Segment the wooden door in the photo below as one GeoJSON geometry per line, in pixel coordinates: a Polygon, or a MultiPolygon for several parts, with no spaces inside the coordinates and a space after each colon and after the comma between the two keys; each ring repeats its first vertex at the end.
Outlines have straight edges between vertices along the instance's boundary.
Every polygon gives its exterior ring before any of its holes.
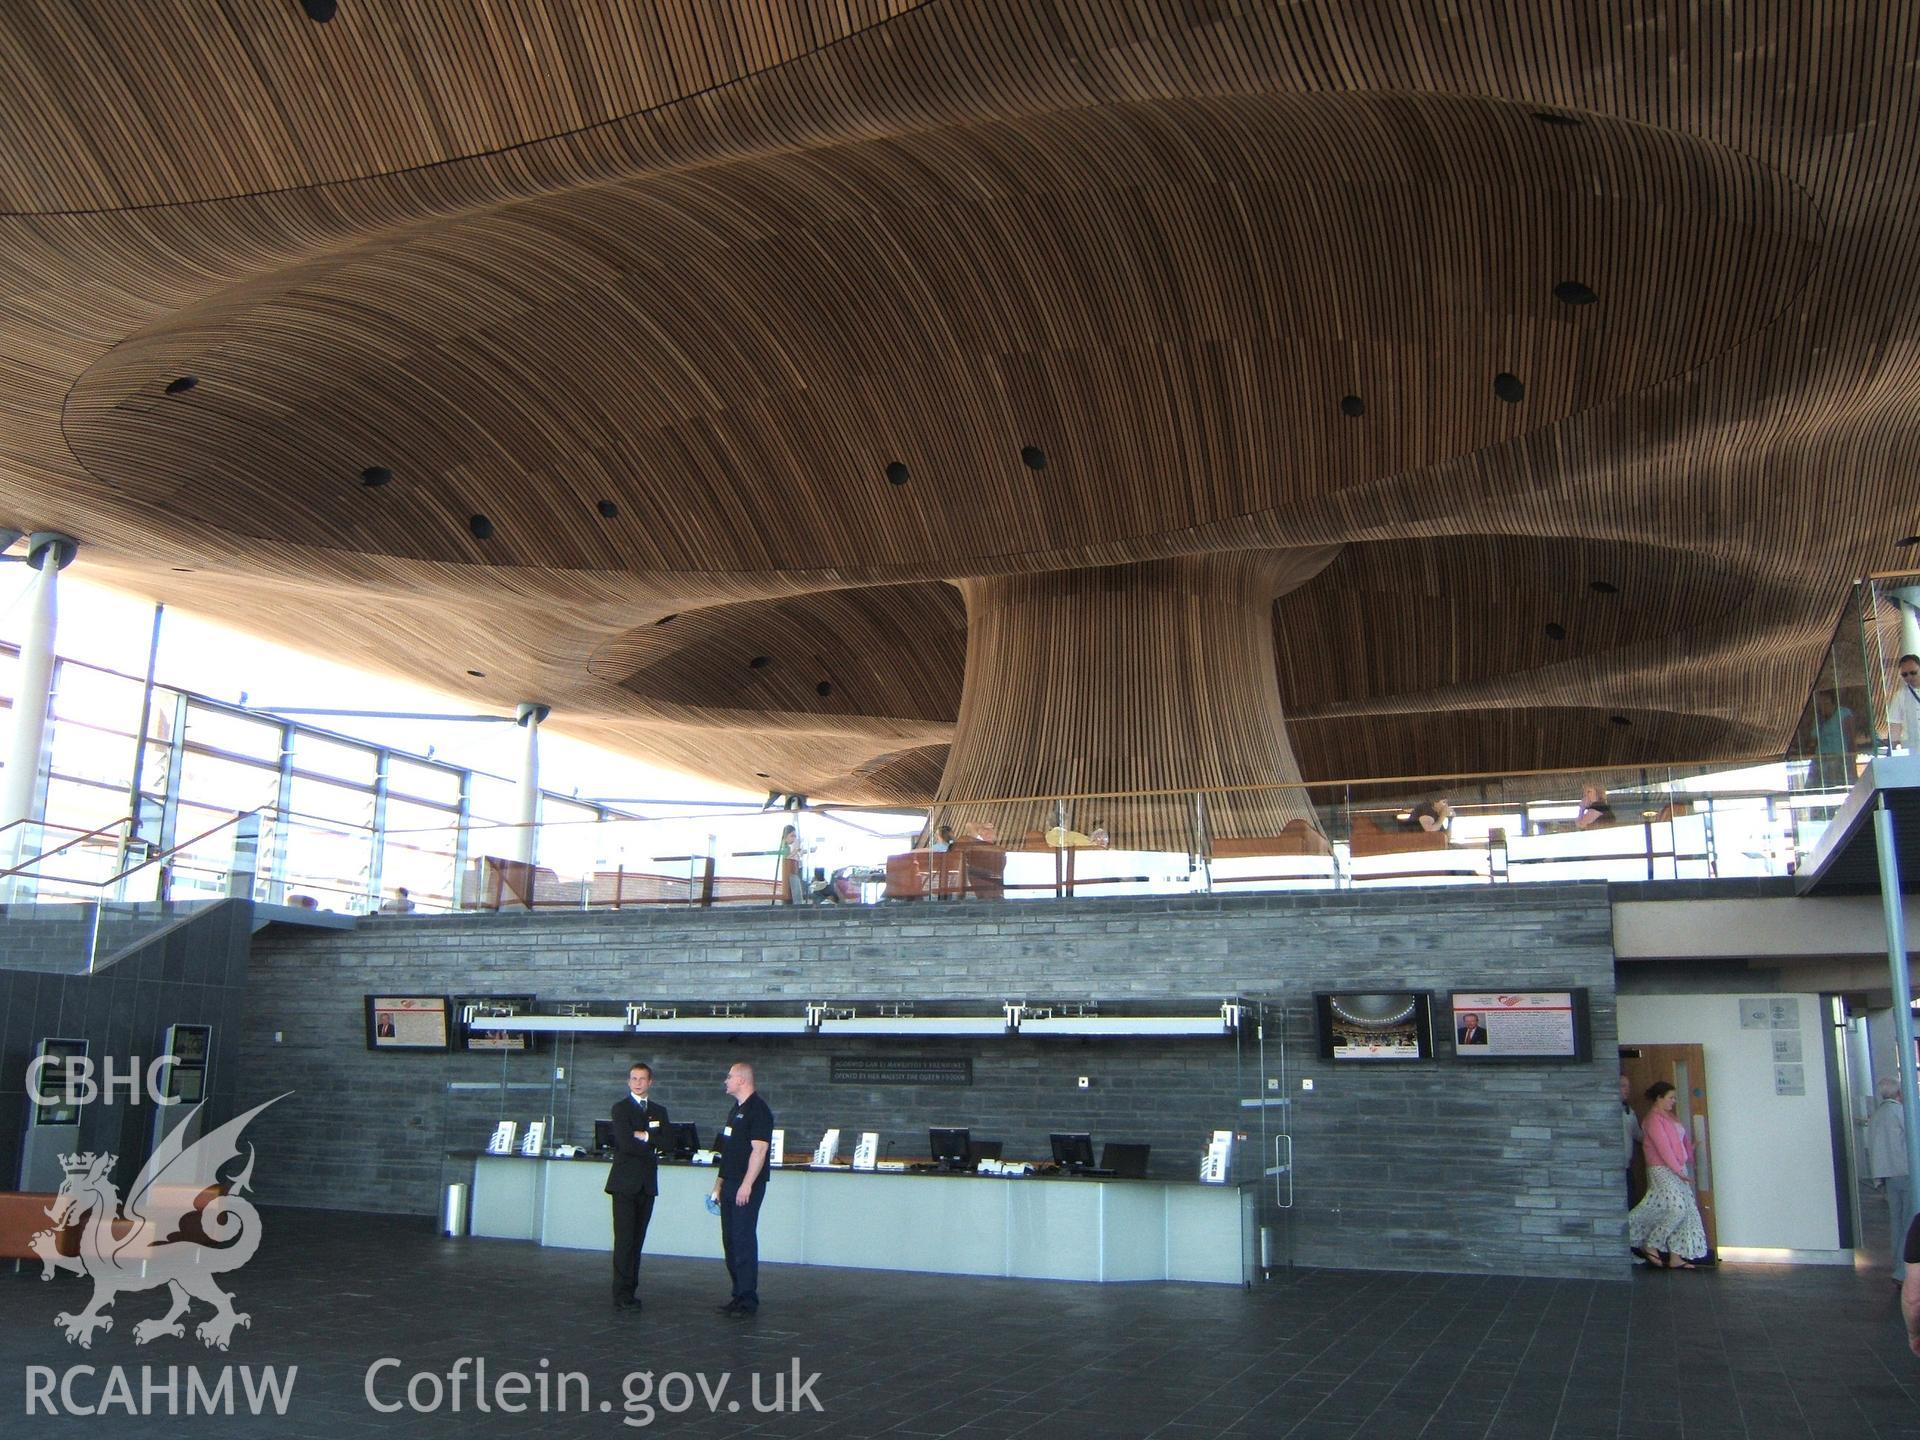
{"type": "Polygon", "coordinates": [[[1714,1172],[1703,1046],[1696,1044],[1620,1045],[1620,1068],[1632,1087],[1633,1105],[1643,1122],[1648,1106],[1644,1090],[1662,1079],[1674,1085],[1678,1094],[1675,1116],[1688,1130],[1695,1145],[1695,1187],[1710,1254],[1718,1251],[1713,1187],[1714,1172]]]}

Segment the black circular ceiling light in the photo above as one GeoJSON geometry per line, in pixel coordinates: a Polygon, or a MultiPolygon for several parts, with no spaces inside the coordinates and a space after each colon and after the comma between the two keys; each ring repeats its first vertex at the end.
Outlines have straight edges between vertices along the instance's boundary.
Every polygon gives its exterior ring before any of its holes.
{"type": "Polygon", "coordinates": [[[192,375],[182,375],[169,382],[165,387],[165,393],[170,396],[175,396],[187,393],[197,386],[197,377],[192,375]]]}
{"type": "Polygon", "coordinates": [[[1611,595],[1619,593],[1619,587],[1614,583],[1604,580],[1592,580],[1589,585],[1590,590],[1598,594],[1611,595]]]}
{"type": "Polygon", "coordinates": [[[495,528],[490,519],[484,515],[476,514],[469,518],[468,527],[472,535],[478,540],[485,541],[490,539],[494,536],[495,528]]]}
{"type": "Polygon", "coordinates": [[[895,461],[888,464],[885,468],[885,476],[889,484],[897,487],[906,485],[911,477],[908,467],[903,462],[895,461]]]}
{"type": "Polygon", "coordinates": [[[1554,641],[1564,641],[1568,633],[1564,626],[1557,622],[1548,622],[1543,629],[1547,638],[1554,641]]]}
{"type": "Polygon", "coordinates": [[[596,508],[600,516],[605,519],[610,520],[617,518],[619,512],[617,504],[610,500],[603,499],[597,502],[596,508]]]}
{"type": "Polygon", "coordinates": [[[1350,418],[1360,418],[1366,414],[1366,405],[1363,399],[1357,395],[1350,394],[1343,397],[1339,403],[1339,408],[1342,414],[1350,418]]]}
{"type": "Polygon", "coordinates": [[[771,657],[764,655],[756,655],[749,661],[749,668],[756,670],[764,669],[772,665],[771,657]]]}
{"type": "Polygon", "coordinates": [[[1516,376],[1508,372],[1501,372],[1494,377],[1493,390],[1498,398],[1509,404],[1517,404],[1525,399],[1525,384],[1516,376]]]}
{"type": "Polygon", "coordinates": [[[828,697],[832,694],[833,686],[831,682],[827,681],[823,681],[816,685],[816,694],[822,698],[828,697]]]}
{"type": "Polygon", "coordinates": [[[395,476],[390,468],[377,466],[364,469],[360,473],[360,480],[363,486],[371,488],[384,486],[390,483],[395,476]]]}
{"type": "Polygon", "coordinates": [[[1567,280],[1556,284],[1553,290],[1554,297],[1561,302],[1570,306],[1584,306],[1596,303],[1599,297],[1596,292],[1582,282],[1571,280],[1567,280]]]}
{"type": "Polygon", "coordinates": [[[338,0],[301,0],[302,8],[309,19],[315,23],[322,24],[329,23],[337,16],[338,0]]]}
{"type": "Polygon", "coordinates": [[[1543,124],[1559,127],[1577,127],[1586,123],[1579,117],[1560,112],[1546,111],[1533,111],[1530,117],[1543,124]]]}
{"type": "Polygon", "coordinates": [[[1044,470],[1048,464],[1046,453],[1037,446],[1029,445],[1022,448],[1020,455],[1022,463],[1028,468],[1035,471],[1044,470]]]}

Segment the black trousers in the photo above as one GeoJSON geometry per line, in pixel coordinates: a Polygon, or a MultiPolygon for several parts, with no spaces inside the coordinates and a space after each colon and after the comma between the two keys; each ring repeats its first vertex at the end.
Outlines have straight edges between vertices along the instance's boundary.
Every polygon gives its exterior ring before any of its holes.
{"type": "Polygon", "coordinates": [[[760,1184],[753,1189],[749,1203],[745,1207],[735,1204],[738,1188],[738,1181],[723,1181],[721,1191],[723,1246],[734,1299],[746,1307],[758,1309],[757,1268],[758,1263],[757,1222],[766,1187],[760,1184]]]}
{"type": "Polygon", "coordinates": [[[611,1196],[613,1228],[613,1296],[616,1301],[634,1298],[637,1287],[641,1254],[656,1196],[651,1193],[641,1192],[632,1194],[615,1194],[611,1196]]]}

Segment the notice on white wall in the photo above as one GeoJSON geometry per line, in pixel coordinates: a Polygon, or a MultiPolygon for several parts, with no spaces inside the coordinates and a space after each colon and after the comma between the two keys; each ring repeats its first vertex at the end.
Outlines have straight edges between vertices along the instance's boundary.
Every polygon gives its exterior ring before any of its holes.
{"type": "Polygon", "coordinates": [[[1738,1003],[1741,1030],[1758,1029],[1763,1030],[1771,1028],[1771,1007],[1768,999],[1764,997],[1741,999],[1738,1003]]]}
{"type": "Polygon", "coordinates": [[[1774,1068],[1774,1093],[1778,1096],[1802,1096],[1806,1095],[1804,1066],[1800,1064],[1776,1064],[1774,1068]]]}
{"type": "Polygon", "coordinates": [[[1800,1023],[1800,1001],[1795,997],[1775,997],[1770,1001],[1772,1029],[1781,1030],[1798,1030],[1800,1023]]]}
{"type": "Polygon", "coordinates": [[[1772,1049],[1772,1058],[1778,1064],[1790,1063],[1797,1064],[1803,1061],[1802,1041],[1799,1031],[1776,1031],[1771,1035],[1772,1049]]]}

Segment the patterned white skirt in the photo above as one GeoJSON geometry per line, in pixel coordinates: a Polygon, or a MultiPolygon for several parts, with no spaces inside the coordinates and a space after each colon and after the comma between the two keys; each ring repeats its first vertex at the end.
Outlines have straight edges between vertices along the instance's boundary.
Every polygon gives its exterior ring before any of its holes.
{"type": "Polygon", "coordinates": [[[1688,1260],[1698,1260],[1704,1257],[1708,1248],[1703,1226],[1692,1189],[1688,1182],[1664,1166],[1649,1165],[1647,1194],[1629,1214],[1628,1232],[1630,1243],[1636,1249],[1666,1251],[1688,1260]]]}

